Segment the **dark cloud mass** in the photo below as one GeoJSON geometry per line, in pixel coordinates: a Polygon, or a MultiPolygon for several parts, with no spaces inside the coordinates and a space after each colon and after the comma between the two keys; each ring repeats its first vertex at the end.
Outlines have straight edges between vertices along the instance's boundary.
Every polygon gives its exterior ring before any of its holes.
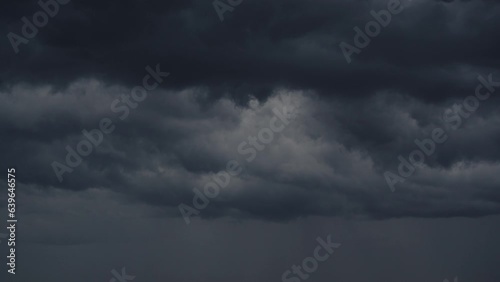
{"type": "MultiPolygon", "coordinates": [[[[19,45],[17,55],[6,34],[22,35],[22,17],[32,18],[41,9],[37,1],[6,1],[0,10],[0,138],[1,169],[14,166],[19,172],[20,211],[32,225],[25,229],[40,233],[40,237],[24,235],[27,242],[46,252],[43,246],[76,246],[97,243],[116,238],[108,232],[125,228],[121,221],[131,216],[158,224],[158,218],[175,221],[176,240],[188,233],[180,226],[183,221],[178,204],[193,206],[193,188],[202,189],[232,159],[243,165],[241,174],[231,177],[230,183],[191,219],[201,226],[223,220],[251,222],[250,226],[275,226],[274,234],[283,234],[291,224],[308,218],[337,218],[346,229],[354,228],[355,238],[364,238],[360,230],[376,230],[369,224],[383,220],[397,236],[409,222],[439,230],[437,222],[451,218],[497,222],[500,213],[500,87],[483,84],[488,77],[500,83],[500,1],[401,1],[404,8],[349,64],[339,46],[342,41],[354,45],[355,26],[363,29],[372,20],[371,10],[387,9],[387,0],[352,1],[244,0],[221,20],[210,0],[130,1],[71,1],[39,28],[38,35],[19,45]],[[60,182],[54,172],[53,162],[65,163],[67,147],[75,148],[83,138],[82,131],[98,128],[103,117],[111,119],[116,128],[60,182]],[[433,137],[433,130],[443,128],[448,139],[425,158],[425,164],[399,183],[393,193],[386,181],[387,170],[397,175],[401,156],[408,161],[411,152],[419,148],[414,141],[433,137]],[[248,162],[249,154],[241,154],[240,144],[259,134],[276,116],[273,109],[294,108],[294,119],[248,162]],[[171,73],[122,119],[112,104],[143,83],[147,66],[171,73]],[[479,84],[492,94],[454,128],[447,111],[476,93],[479,84]],[[95,223],[107,232],[99,237],[86,229],[98,213],[104,217],[95,223]],[[59,221],[76,229],[68,232],[55,223],[59,221]]],[[[199,271],[206,273],[208,281],[241,280],[239,274],[211,275],[213,265],[199,271]]],[[[491,268],[463,275],[475,281],[496,281],[491,268]]],[[[274,255],[266,259],[273,261],[262,281],[278,281],[281,274],[270,273],[274,264],[274,255]]],[[[381,274],[374,267],[371,278],[402,279],[396,276],[381,274]]],[[[234,263],[235,273],[244,273],[242,260],[234,263]]],[[[46,275],[54,279],[68,279],[68,275],[46,275]]],[[[425,256],[423,252],[414,255],[420,263],[425,256]]],[[[223,253],[219,259],[227,261],[230,253],[223,253]]],[[[211,259],[199,256],[199,265],[211,259]]],[[[351,281],[369,281],[358,275],[351,281]]],[[[174,271],[172,275],[179,280],[183,275],[174,271]]],[[[0,177],[2,184],[7,184],[4,173],[0,177]]],[[[0,206],[6,207],[5,194],[0,206]]]]}

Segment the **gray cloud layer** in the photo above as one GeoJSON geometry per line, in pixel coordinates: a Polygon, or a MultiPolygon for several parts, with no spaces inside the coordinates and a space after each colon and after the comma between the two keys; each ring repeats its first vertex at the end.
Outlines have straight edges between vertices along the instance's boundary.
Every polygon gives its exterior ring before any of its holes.
{"type": "Polygon", "coordinates": [[[193,188],[203,189],[214,173],[224,170],[227,162],[234,159],[245,166],[243,173],[232,180],[200,215],[206,217],[226,215],[274,219],[287,219],[311,215],[335,215],[383,218],[415,216],[421,217],[476,216],[497,214],[499,210],[498,178],[496,174],[500,167],[495,140],[499,138],[497,125],[500,118],[489,100],[456,131],[450,133],[448,142],[437,146],[435,154],[427,158],[426,165],[398,186],[397,193],[390,193],[383,175],[384,170],[397,171],[398,155],[406,156],[417,147],[412,140],[429,138],[431,129],[444,125],[441,116],[448,104],[430,104],[395,93],[380,93],[364,99],[326,99],[309,91],[278,89],[262,103],[251,97],[248,106],[240,106],[227,97],[207,103],[208,91],[198,88],[188,88],[182,91],[154,90],[123,122],[108,108],[113,100],[130,90],[119,86],[111,86],[95,80],[81,80],[60,91],[47,87],[16,86],[1,94],[2,126],[10,138],[1,141],[5,160],[16,160],[15,165],[23,175],[22,182],[48,189],[56,188],[78,190],[93,188],[108,189],[126,196],[132,200],[163,208],[167,215],[180,215],[175,208],[180,203],[192,204],[193,188]],[[96,128],[103,117],[114,119],[116,128],[73,172],[63,174],[64,181],[59,183],[51,165],[54,160],[64,164],[68,145],[73,148],[84,138],[81,131],[96,128]],[[238,145],[267,126],[273,116],[272,109],[284,105],[295,105],[297,118],[251,162],[244,161],[250,156],[238,154],[238,145]]]}

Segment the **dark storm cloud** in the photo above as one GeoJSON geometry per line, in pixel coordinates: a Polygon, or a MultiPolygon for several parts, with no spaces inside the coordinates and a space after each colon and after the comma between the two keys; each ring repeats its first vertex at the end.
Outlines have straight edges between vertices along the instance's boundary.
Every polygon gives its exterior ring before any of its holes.
{"type": "MultiPolygon", "coordinates": [[[[234,216],[282,220],[311,215],[336,215],[380,218],[413,216],[420,217],[481,216],[500,213],[500,197],[497,191],[500,154],[496,145],[500,139],[498,128],[498,98],[492,97],[426,162],[427,166],[398,187],[397,193],[390,194],[382,174],[384,170],[398,168],[397,155],[412,152],[415,138],[426,138],[432,128],[442,125],[442,112],[455,102],[473,94],[478,75],[492,73],[496,81],[500,80],[498,69],[498,37],[494,36],[500,25],[498,2],[484,1],[412,1],[401,14],[394,15],[391,24],[348,64],[338,46],[341,41],[352,43],[355,26],[363,27],[371,19],[370,11],[385,8],[386,1],[245,1],[221,23],[210,2],[204,1],[71,1],[27,44],[22,44],[16,56],[6,37],[0,46],[2,53],[0,107],[3,158],[20,169],[24,183],[48,192],[55,188],[78,192],[98,187],[124,196],[127,200],[151,205],[170,216],[178,216],[177,204],[191,204],[193,187],[201,187],[231,159],[245,160],[237,151],[238,144],[268,124],[272,108],[285,98],[300,106],[300,117],[253,162],[245,165],[244,173],[201,212],[201,217],[234,216]],[[97,128],[101,118],[115,115],[109,110],[112,101],[142,81],[145,66],[157,64],[173,74],[123,121],[116,123],[117,129],[73,172],[64,175],[64,181],[59,183],[51,166],[52,161],[64,161],[67,145],[74,147],[82,138],[81,130],[97,128]]],[[[2,33],[19,32],[21,16],[32,16],[39,6],[33,1],[17,1],[1,13],[2,33]]]]}
{"type": "MultiPolygon", "coordinates": [[[[386,7],[386,1],[313,1],[246,1],[233,11],[225,13],[226,21],[220,22],[211,2],[203,1],[106,1],[72,1],[61,8],[59,13],[26,45],[22,44],[18,55],[14,54],[7,38],[2,41],[2,68],[0,72],[4,86],[22,80],[37,83],[48,81],[59,84],[64,84],[81,77],[92,77],[127,84],[140,77],[144,63],[160,62],[176,72],[169,86],[209,86],[215,96],[238,89],[244,95],[250,93],[263,97],[268,95],[276,85],[301,88],[314,88],[327,95],[368,96],[379,90],[392,89],[430,100],[463,94],[465,89],[470,86],[465,76],[474,76],[476,71],[486,71],[498,65],[498,38],[494,34],[499,22],[497,2],[477,1],[444,3],[435,1],[414,1],[401,13],[393,16],[392,23],[359,55],[354,55],[352,64],[347,64],[338,46],[343,40],[352,44],[355,26],[363,27],[371,19],[370,10],[379,10],[386,7]],[[469,69],[465,73],[460,68],[469,69]]],[[[3,33],[20,31],[20,17],[32,15],[38,7],[35,1],[9,3],[2,15],[3,33]]]]}

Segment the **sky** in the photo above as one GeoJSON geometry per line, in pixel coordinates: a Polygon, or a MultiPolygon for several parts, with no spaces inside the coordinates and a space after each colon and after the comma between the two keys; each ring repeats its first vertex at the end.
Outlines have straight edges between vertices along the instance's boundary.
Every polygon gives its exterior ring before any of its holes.
{"type": "Polygon", "coordinates": [[[1,281],[29,282],[138,281],[256,281],[445,282],[498,282],[500,215],[500,50],[500,2],[491,0],[446,1],[430,0],[293,0],[137,1],[21,0],[3,3],[0,16],[0,122],[0,184],[0,227],[1,281]],[[15,274],[9,273],[9,259],[11,234],[15,235],[15,274]],[[8,230],[11,198],[15,198],[15,234],[8,230]],[[7,190],[14,177],[15,197],[7,190]]]}

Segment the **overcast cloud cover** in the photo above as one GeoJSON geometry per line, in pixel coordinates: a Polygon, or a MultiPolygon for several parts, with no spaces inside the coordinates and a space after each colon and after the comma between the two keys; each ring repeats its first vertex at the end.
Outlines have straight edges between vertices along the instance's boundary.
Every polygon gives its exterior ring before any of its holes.
{"type": "MultiPolygon", "coordinates": [[[[17,238],[17,274],[9,274],[5,263],[8,250],[5,239],[0,244],[2,281],[43,282],[108,281],[124,267],[138,281],[282,281],[282,273],[309,256],[317,245],[316,238],[330,236],[342,246],[307,279],[311,281],[441,282],[458,276],[458,281],[499,282],[500,144],[500,1],[477,0],[461,1],[401,0],[402,9],[359,54],[351,53],[349,64],[339,45],[343,41],[354,46],[355,26],[362,28],[373,18],[370,12],[388,8],[386,0],[244,0],[220,19],[212,2],[199,0],[141,1],[69,1],[26,43],[13,47],[7,35],[12,32],[22,36],[23,16],[32,21],[34,13],[41,10],[37,1],[6,1],[0,10],[0,119],[1,187],[7,187],[7,167],[16,168],[17,238]],[[84,138],[82,131],[98,128],[103,117],[111,119],[115,128],[79,165],[58,179],[52,163],[65,163],[68,145],[73,148],[84,138]],[[431,138],[436,127],[445,130],[447,137],[404,182],[398,182],[392,192],[385,177],[387,170],[398,176],[399,156],[407,157],[418,147],[414,141],[431,138]],[[202,188],[233,159],[241,165],[241,173],[231,177],[229,184],[186,224],[178,205],[193,206],[194,188],[202,188]],[[242,154],[239,145],[269,126],[277,113],[293,109],[293,116],[280,132],[249,161],[250,153],[242,154]],[[152,70],[167,72],[148,93],[146,99],[117,112],[111,105],[138,86],[152,70]],[[475,95],[480,84],[482,93],[492,92],[466,117],[448,112],[456,104],[462,104],[468,96],[475,95]]],[[[7,190],[0,194],[2,226],[7,218],[7,190]]]]}

